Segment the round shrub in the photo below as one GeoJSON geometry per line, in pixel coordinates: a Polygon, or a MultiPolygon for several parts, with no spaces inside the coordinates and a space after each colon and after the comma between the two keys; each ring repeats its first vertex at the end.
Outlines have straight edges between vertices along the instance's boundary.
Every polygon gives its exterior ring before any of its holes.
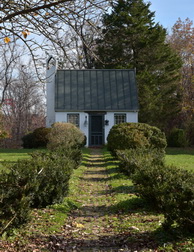
{"type": "Polygon", "coordinates": [[[156,127],[151,126],[147,124],[139,123],[122,123],[120,124],[114,125],[110,131],[108,137],[107,136],[108,145],[108,149],[115,154],[116,150],[135,149],[143,148],[144,149],[155,149],[163,154],[166,147],[166,139],[165,135],[161,130],[156,127]]]}
{"type": "Polygon", "coordinates": [[[22,141],[23,143],[22,144],[23,148],[34,148],[34,136],[32,132],[30,133],[29,133],[25,135],[22,137],[22,141]]]}
{"type": "Polygon", "coordinates": [[[48,136],[48,146],[47,144],[48,149],[53,150],[54,150],[60,146],[63,146],[63,148],[79,148],[84,145],[84,142],[85,138],[83,133],[74,125],[70,123],[66,123],[58,122],[52,125],[51,131],[48,136]]]}
{"type": "Polygon", "coordinates": [[[50,128],[49,128],[42,127],[38,128],[26,135],[22,138],[23,144],[21,145],[25,148],[38,148],[42,147],[43,148],[47,146],[48,140],[48,134],[49,134],[51,130],[50,128]]]}
{"type": "Polygon", "coordinates": [[[35,129],[33,133],[34,141],[34,146],[35,148],[42,147],[46,147],[48,143],[48,135],[51,131],[51,128],[40,127],[40,128],[35,129]]]}
{"type": "Polygon", "coordinates": [[[170,133],[168,137],[168,146],[171,147],[184,147],[188,146],[188,143],[185,132],[183,129],[174,128],[170,133]]]}

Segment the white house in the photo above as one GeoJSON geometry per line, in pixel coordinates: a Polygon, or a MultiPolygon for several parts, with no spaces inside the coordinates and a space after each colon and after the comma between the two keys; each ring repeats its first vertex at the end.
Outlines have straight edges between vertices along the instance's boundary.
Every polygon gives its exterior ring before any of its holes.
{"type": "Polygon", "coordinates": [[[58,70],[56,60],[52,57],[50,57],[47,62],[47,117],[46,124],[48,128],[55,122],[70,122],[75,124],[86,135],[87,141],[87,146],[99,146],[105,144],[109,131],[113,125],[123,122],[138,122],[138,103],[137,88],[134,70],[112,69],[108,70],[104,69],[66,70],[58,70]]]}

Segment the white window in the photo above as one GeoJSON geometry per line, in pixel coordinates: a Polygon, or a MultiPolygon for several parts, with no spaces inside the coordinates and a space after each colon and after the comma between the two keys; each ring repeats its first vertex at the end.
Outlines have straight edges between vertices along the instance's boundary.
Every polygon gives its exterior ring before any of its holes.
{"type": "Polygon", "coordinates": [[[71,123],[77,126],[78,128],[79,126],[79,114],[67,114],[67,122],[71,123]]]}
{"type": "Polygon", "coordinates": [[[114,123],[117,124],[123,123],[126,122],[126,114],[122,113],[123,114],[114,114],[114,123]]]}

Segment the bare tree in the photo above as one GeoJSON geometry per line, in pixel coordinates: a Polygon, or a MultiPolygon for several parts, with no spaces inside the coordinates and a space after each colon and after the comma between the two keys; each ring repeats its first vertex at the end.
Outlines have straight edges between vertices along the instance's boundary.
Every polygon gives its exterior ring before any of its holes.
{"type": "MultiPolygon", "coordinates": [[[[83,39],[83,24],[87,23],[90,27],[94,27],[93,18],[99,14],[99,11],[104,11],[109,0],[80,0],[82,1],[74,0],[21,0],[15,1],[5,0],[0,5],[0,39],[1,43],[11,43],[19,40],[24,43],[36,66],[37,74],[39,69],[39,63],[36,62],[40,57],[40,50],[47,51],[52,45],[52,48],[63,48],[64,42],[64,34],[66,33],[67,27],[71,27],[77,36],[81,36],[83,39]]],[[[82,39],[83,44],[89,53],[90,51],[91,53],[90,46],[86,41],[82,39]]],[[[63,50],[65,56],[67,53],[63,50]]]]}
{"type": "Polygon", "coordinates": [[[0,54],[1,58],[0,71],[0,87],[2,92],[1,103],[1,110],[4,116],[3,120],[4,128],[8,131],[10,136],[17,142],[19,142],[22,136],[28,131],[30,131],[38,127],[44,126],[45,118],[45,96],[43,88],[43,83],[39,81],[35,74],[35,69],[33,72],[33,64],[28,60],[30,59],[25,59],[25,50],[21,49],[21,47],[18,48],[17,43],[13,46],[10,44],[1,48],[0,54]],[[10,50],[6,50],[8,45],[10,50]]]}
{"type": "Polygon", "coordinates": [[[5,101],[2,107],[2,110],[4,114],[4,122],[5,128],[9,131],[11,136],[13,141],[14,139],[18,144],[20,141],[22,136],[26,133],[35,129],[39,127],[45,126],[45,108],[44,103],[45,99],[41,89],[41,85],[36,81],[22,65],[20,65],[19,74],[16,79],[12,79],[12,81],[7,88],[5,97],[5,101]]]}
{"type": "Polygon", "coordinates": [[[181,57],[183,62],[183,65],[181,70],[181,74],[182,78],[181,77],[180,87],[183,91],[182,108],[182,113],[181,113],[183,124],[184,124],[192,119],[194,115],[194,30],[193,21],[187,18],[187,19],[183,21],[179,18],[172,28],[172,33],[169,37],[168,40],[171,45],[178,53],[181,57]]]}
{"type": "Polygon", "coordinates": [[[94,67],[94,60],[96,56],[94,52],[95,50],[96,39],[99,35],[100,30],[99,29],[101,15],[96,18],[92,18],[93,27],[83,20],[78,20],[74,23],[74,27],[69,27],[65,33],[60,39],[60,46],[56,47],[54,51],[51,46],[50,52],[58,57],[59,61],[59,67],[62,68],[85,69],[90,69],[94,67]]]}
{"type": "Polygon", "coordinates": [[[16,73],[16,71],[15,67],[18,61],[23,57],[25,57],[26,53],[25,49],[15,43],[10,43],[12,44],[3,44],[0,49],[0,89],[1,93],[0,100],[0,107],[2,106],[5,100],[5,97],[6,91],[8,87],[11,83],[16,73]]]}

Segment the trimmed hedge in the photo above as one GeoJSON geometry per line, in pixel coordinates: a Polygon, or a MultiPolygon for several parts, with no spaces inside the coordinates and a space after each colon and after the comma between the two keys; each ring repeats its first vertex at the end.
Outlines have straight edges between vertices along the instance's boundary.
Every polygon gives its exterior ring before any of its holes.
{"type": "Polygon", "coordinates": [[[162,155],[155,150],[131,149],[132,150],[117,151],[117,156],[120,161],[120,165],[122,169],[129,174],[132,179],[137,194],[148,202],[151,207],[164,214],[165,221],[162,225],[166,228],[170,228],[174,223],[183,228],[194,232],[194,173],[174,167],[165,165],[162,155]]]}
{"type": "Polygon", "coordinates": [[[69,181],[72,171],[78,166],[78,162],[77,162],[71,158],[67,157],[67,150],[58,150],[55,152],[51,151],[46,153],[42,152],[36,152],[32,154],[32,159],[26,160],[20,160],[13,165],[7,165],[9,172],[2,171],[0,175],[0,193],[1,197],[0,204],[0,234],[5,231],[3,229],[9,230],[14,227],[18,227],[29,220],[30,207],[42,208],[55,203],[60,203],[67,194],[69,186],[69,181]]]}
{"type": "Polygon", "coordinates": [[[41,128],[37,129],[32,133],[25,136],[26,142],[26,147],[43,147],[48,142],[49,151],[45,152],[36,151],[31,154],[32,158],[28,160],[20,160],[14,164],[7,166],[9,172],[3,171],[0,174],[0,193],[1,197],[0,204],[0,234],[12,230],[12,228],[18,227],[28,221],[31,207],[41,208],[56,203],[60,203],[67,194],[69,187],[69,180],[73,170],[77,168],[81,162],[82,156],[81,147],[85,139],[81,131],[72,124],[56,123],[51,129],[41,128]]]}
{"type": "Polygon", "coordinates": [[[161,132],[161,130],[155,127],[151,126],[147,124],[139,123],[120,123],[122,124],[114,125],[111,129],[107,138],[108,144],[108,150],[110,150],[114,155],[116,154],[116,150],[137,149],[143,148],[144,149],[156,149],[158,152],[165,153],[165,149],[167,144],[166,141],[165,134],[161,132]]]}
{"type": "Polygon", "coordinates": [[[37,168],[36,163],[32,160],[24,160],[20,161],[10,167],[9,165],[9,172],[1,171],[0,178],[0,193],[1,197],[0,204],[0,235],[5,231],[9,230],[14,227],[17,227],[28,221],[29,217],[30,207],[34,193],[34,192],[38,190],[39,185],[38,185],[36,177],[37,173],[37,168]]]}
{"type": "Polygon", "coordinates": [[[144,166],[145,163],[150,166],[153,165],[163,165],[164,163],[164,156],[162,153],[158,152],[155,150],[148,150],[144,149],[140,148],[142,149],[135,149],[117,150],[116,153],[117,159],[120,161],[119,164],[120,169],[125,173],[129,175],[131,175],[138,169],[139,169],[144,166]]]}
{"type": "Polygon", "coordinates": [[[73,168],[75,168],[75,163],[72,159],[65,156],[62,150],[61,151],[57,150],[56,152],[40,153],[33,153],[32,156],[35,163],[38,168],[39,168],[36,179],[38,184],[38,189],[34,193],[32,201],[32,206],[38,208],[45,207],[52,204],[62,202],[63,198],[67,195],[69,186],[69,181],[73,168]]]}
{"type": "Polygon", "coordinates": [[[164,214],[165,220],[163,224],[164,228],[169,228],[175,223],[179,226],[190,231],[194,231],[194,174],[188,171],[176,168],[172,166],[158,165],[150,165],[145,162],[144,166],[139,169],[133,174],[132,179],[138,194],[147,201],[155,208],[164,214]]]}
{"type": "Polygon", "coordinates": [[[53,150],[54,150],[60,146],[63,146],[63,148],[68,148],[66,149],[73,148],[79,148],[83,146],[84,146],[85,141],[85,137],[84,135],[74,124],[68,123],[57,122],[52,125],[51,131],[48,136],[48,140],[49,140],[47,147],[48,149],[53,150]]]}

